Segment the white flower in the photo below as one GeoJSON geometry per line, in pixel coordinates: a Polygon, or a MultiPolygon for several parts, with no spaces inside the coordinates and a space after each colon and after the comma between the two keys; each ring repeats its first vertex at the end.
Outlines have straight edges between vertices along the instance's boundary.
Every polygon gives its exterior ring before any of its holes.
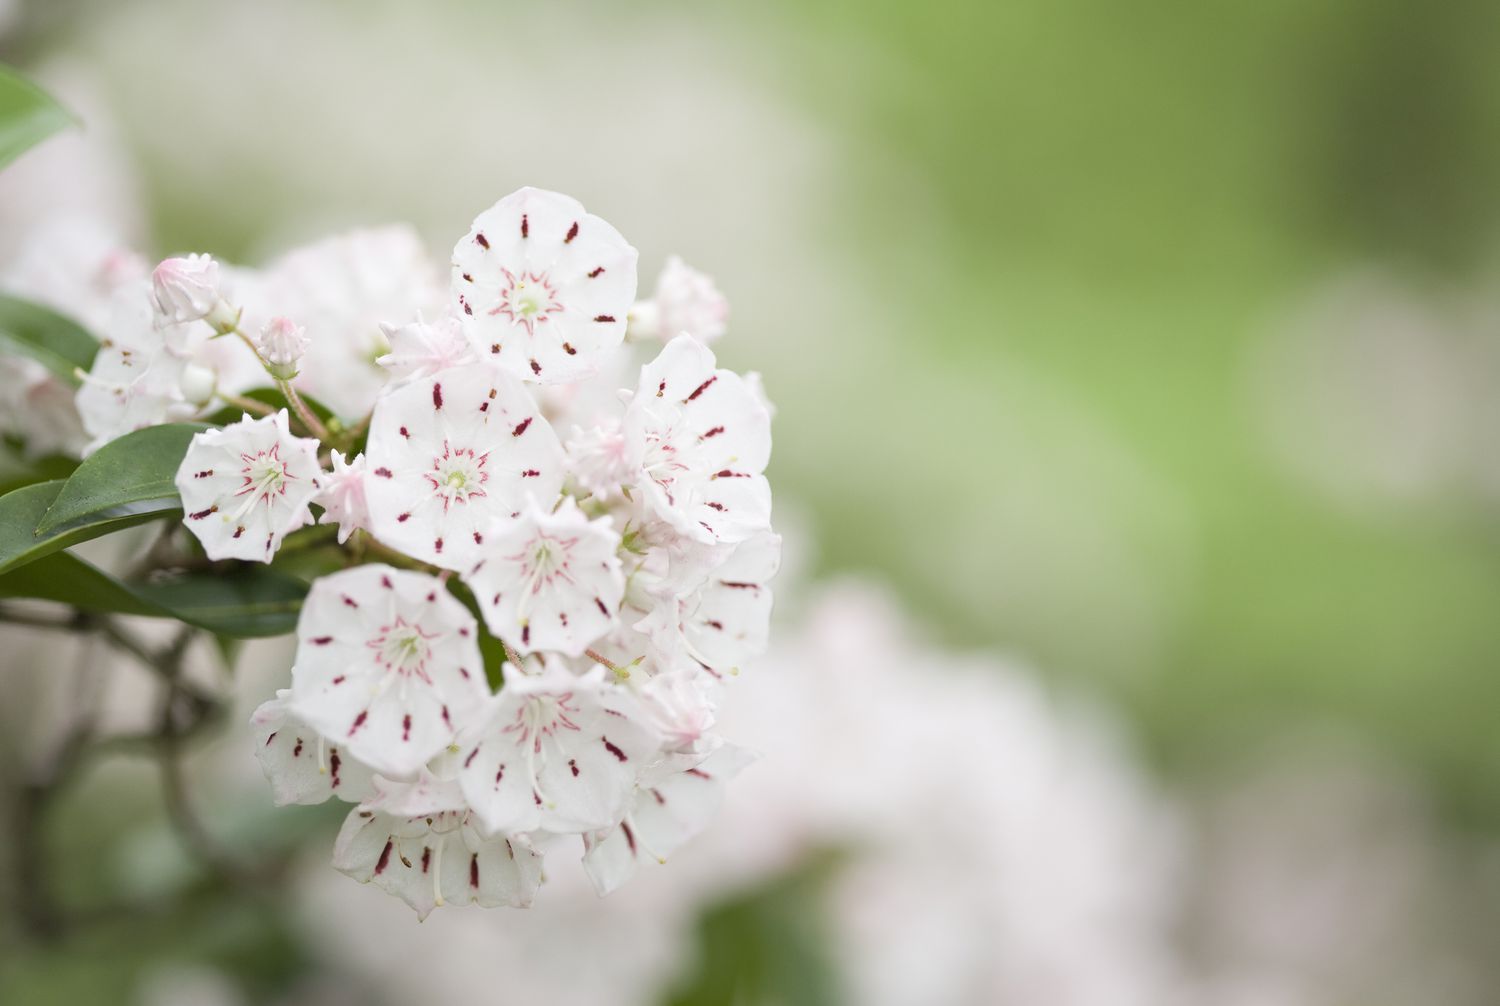
{"type": "Polygon", "coordinates": [[[362,883],[372,883],[399,897],[416,911],[420,920],[443,904],[529,907],[541,880],[541,858],[519,838],[502,835],[483,838],[468,811],[453,810],[407,818],[357,808],[349,813],[336,842],[333,860],[335,868],[362,883]]]}
{"type": "Polygon", "coordinates": [[[670,256],[659,277],[654,298],[634,305],[629,317],[629,336],[633,339],[658,339],[666,341],[686,333],[706,345],[724,335],[729,311],[727,301],[717,288],[711,277],[692,268],[676,256],[670,256]]]}
{"type": "MultiPolygon", "coordinates": [[[[162,330],[156,329],[146,283],[142,282],[121,288],[109,301],[109,321],[91,369],[76,394],[76,405],[84,428],[92,439],[84,453],[89,453],[113,439],[143,427],[190,418],[206,400],[203,369],[194,365],[186,348],[189,338],[183,326],[162,330]]],[[[206,391],[211,393],[213,381],[209,373],[206,391]]]]}
{"type": "Polygon", "coordinates": [[[662,863],[708,825],[723,801],[726,783],[754,760],[753,754],[732,745],[723,745],[700,764],[639,787],[628,812],[616,826],[585,835],[584,868],[600,896],[609,894],[630,878],[642,853],[662,863]]]}
{"type": "Polygon", "coordinates": [[[703,676],[689,669],[680,669],[657,674],[648,680],[638,693],[648,721],[662,738],[667,752],[695,754],[700,758],[723,742],[712,732],[716,721],[715,709],[703,676]]]}
{"type": "Polygon", "coordinates": [[[271,786],[276,805],[321,803],[334,796],[353,804],[374,796],[371,770],[335,743],[329,743],[315,730],[293,715],[290,707],[291,691],[283,689],[256,709],[251,720],[255,754],[271,786]]]}
{"type": "Polygon", "coordinates": [[[651,654],[659,666],[671,666],[684,657],[715,676],[738,674],[742,661],[766,651],[773,598],[769,585],[780,564],[781,540],[775,533],[763,532],[733,547],[726,559],[690,590],[670,576],[663,584],[658,602],[635,627],[650,637],[651,654]]]}
{"type": "Polygon", "coordinates": [[[313,583],[298,622],[298,649],[292,672],[293,712],[331,740],[339,740],[354,756],[385,775],[402,776],[413,772],[445,748],[488,693],[472,617],[436,578],[372,563],[323,577],[313,583]]]}
{"type": "Polygon", "coordinates": [[[324,474],[319,478],[320,491],[312,500],[324,509],[318,524],[338,524],[338,543],[343,544],[355,530],[369,530],[369,515],[367,499],[368,465],[361,453],[348,462],[340,451],[334,450],[329,453],[333,471],[324,474]]]}
{"type": "Polygon", "coordinates": [[[300,362],[309,345],[305,330],[286,317],[275,317],[263,328],[257,341],[257,348],[269,367],[271,375],[279,380],[289,380],[297,375],[300,362]]]}
{"type": "Polygon", "coordinates": [[[102,335],[107,327],[111,296],[120,288],[149,278],[149,267],[145,260],[125,246],[119,233],[96,218],[71,212],[50,215],[28,230],[15,259],[9,262],[0,278],[0,288],[10,293],[49,307],[83,324],[86,329],[102,335]]]}
{"type": "Polygon", "coordinates": [[[76,406],[74,389],[38,362],[27,357],[0,355],[0,430],[20,437],[26,458],[38,458],[56,453],[77,457],[88,441],[76,406]]]}
{"type": "Polygon", "coordinates": [[[469,570],[483,555],[484,538],[496,523],[521,511],[529,495],[549,507],[560,491],[563,473],[561,445],[524,386],[509,374],[487,364],[449,370],[408,383],[381,396],[375,408],[365,454],[372,477],[368,497],[372,533],[386,544],[419,559],[459,571],[469,570]]]}
{"type": "Polygon", "coordinates": [[[474,364],[477,358],[457,319],[451,315],[434,324],[419,320],[402,325],[383,325],[382,329],[390,345],[390,352],[376,360],[397,381],[429,377],[446,369],[474,364]]]}
{"type": "Polygon", "coordinates": [[[635,470],[619,420],[614,419],[585,431],[576,427],[566,446],[569,472],[575,484],[582,490],[600,500],[607,502],[620,496],[624,485],[632,481],[635,470]]]}
{"type": "Polygon", "coordinates": [[[679,533],[703,542],[739,542],[769,527],[771,504],[770,488],[763,474],[771,449],[770,416],[746,381],[732,371],[717,369],[712,351],[691,337],[679,336],[666,345],[656,360],[642,368],[639,386],[625,411],[624,432],[641,477],[642,489],[652,510],[679,533]]]}
{"type": "Polygon", "coordinates": [[[309,503],[318,490],[317,442],[290,434],[286,410],[253,421],[248,416],[230,425],[194,435],[174,481],[184,503],[184,522],[199,540],[210,559],[240,559],[269,562],[285,535],[313,521],[309,503]]]}
{"type": "Polygon", "coordinates": [[[523,379],[551,383],[576,380],[597,371],[603,353],[621,343],[635,293],[637,253],[611,225],[587,212],[575,199],[553,192],[523,187],[478,216],[469,233],[456,245],[453,255],[453,291],[466,330],[480,355],[487,355],[523,379]]]}
{"type": "Polygon", "coordinates": [[[481,560],[466,577],[491,633],[523,651],[550,650],[577,657],[613,625],[624,591],[624,579],[617,551],[621,540],[607,517],[590,521],[570,498],[553,514],[530,502],[518,518],[496,525],[485,539],[481,560]]]}
{"type": "Polygon", "coordinates": [[[236,319],[235,313],[222,300],[219,290],[219,265],[208,255],[194,254],[184,258],[167,258],[152,271],[153,304],[156,312],[156,323],[159,328],[205,320],[214,328],[223,331],[229,330],[236,319]]]}
{"type": "Polygon", "coordinates": [[[375,361],[389,350],[381,325],[442,309],[443,290],[436,271],[419,236],[407,226],[390,226],[342,233],[293,250],[269,264],[254,284],[246,310],[261,325],[274,313],[295,317],[306,329],[309,343],[296,384],[298,389],[313,396],[345,419],[364,417],[387,382],[387,372],[375,361]]]}
{"type": "Polygon", "coordinates": [[[520,832],[539,829],[559,833],[579,833],[607,827],[619,819],[633,791],[638,775],[658,753],[659,742],[643,721],[638,705],[628,693],[605,681],[605,668],[598,666],[580,678],[559,663],[551,663],[540,674],[529,674],[507,664],[505,683],[485,717],[463,744],[465,755],[459,777],[467,802],[490,831],[520,832]]]}

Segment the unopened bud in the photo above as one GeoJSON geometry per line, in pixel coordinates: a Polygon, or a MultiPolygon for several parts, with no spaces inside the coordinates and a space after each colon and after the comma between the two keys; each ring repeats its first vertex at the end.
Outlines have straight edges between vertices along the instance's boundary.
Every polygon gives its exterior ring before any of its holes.
{"type": "Polygon", "coordinates": [[[223,330],[222,325],[227,317],[230,330],[238,316],[219,296],[219,265],[208,255],[193,254],[185,258],[170,258],[161,262],[152,272],[153,300],[158,328],[208,319],[216,329],[223,330]]]}
{"type": "Polygon", "coordinates": [[[277,316],[262,331],[257,346],[272,376],[279,380],[290,380],[297,375],[300,362],[308,347],[308,340],[304,329],[287,318],[277,316]]]}

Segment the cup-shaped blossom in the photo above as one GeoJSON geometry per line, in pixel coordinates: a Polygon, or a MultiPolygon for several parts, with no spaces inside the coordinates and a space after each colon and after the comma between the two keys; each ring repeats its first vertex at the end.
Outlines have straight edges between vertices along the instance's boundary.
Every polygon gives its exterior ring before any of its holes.
{"type": "Polygon", "coordinates": [[[529,907],[541,881],[542,859],[522,838],[500,834],[485,838],[468,810],[452,810],[406,818],[377,811],[355,809],[349,814],[335,844],[333,866],[361,883],[372,883],[401,898],[416,911],[420,920],[443,904],[529,907]]]}
{"type": "Polygon", "coordinates": [[[325,509],[317,523],[338,525],[338,543],[343,544],[355,530],[366,530],[370,527],[367,493],[369,468],[363,454],[347,461],[341,452],[335,450],[330,452],[332,471],[324,474],[320,479],[320,491],[313,501],[325,509]]]}
{"type": "Polygon", "coordinates": [[[590,520],[569,497],[554,514],[530,501],[520,516],[496,526],[485,539],[483,557],[464,579],[474,592],[489,631],[525,652],[548,650],[578,657],[614,624],[626,585],[618,553],[620,538],[607,517],[590,520]]]}
{"type": "Polygon", "coordinates": [[[485,537],[496,523],[520,512],[529,496],[549,506],[560,491],[563,475],[563,448],[526,388],[510,374],[488,364],[451,369],[410,382],[383,394],[375,406],[365,453],[370,472],[368,499],[371,532],[381,541],[412,556],[449,569],[466,572],[483,556],[485,537]]]}
{"type": "Polygon", "coordinates": [[[631,877],[643,855],[662,863],[706,827],[721,806],[727,781],[755,760],[753,755],[741,747],[725,744],[698,765],[672,773],[658,780],[644,780],[633,797],[629,809],[616,826],[584,835],[584,868],[600,896],[611,893],[631,877]]]}
{"type": "Polygon", "coordinates": [[[780,565],[781,537],[771,532],[762,532],[733,547],[726,559],[689,589],[669,578],[662,586],[657,602],[648,615],[634,626],[649,637],[651,655],[658,666],[672,666],[684,658],[717,677],[737,674],[743,661],[766,651],[773,599],[770,583],[780,565]]]}
{"type": "Polygon", "coordinates": [[[702,542],[739,542],[769,527],[771,507],[770,487],[763,474],[771,451],[770,415],[753,389],[738,373],[716,367],[714,354],[691,336],[679,336],[666,345],[656,359],[642,368],[639,385],[626,410],[623,429],[645,499],[656,515],[680,534],[702,542]]]}
{"type": "Polygon", "coordinates": [[[297,625],[298,646],[292,673],[293,711],[297,716],[380,773],[397,777],[411,774],[448,746],[468,721],[480,712],[488,692],[473,618],[435,577],[372,563],[323,577],[313,583],[297,625]]]}
{"type": "Polygon", "coordinates": [[[486,716],[460,744],[464,755],[459,780],[468,803],[490,831],[511,832],[541,830],[557,833],[579,833],[609,827],[622,815],[640,774],[659,753],[660,744],[634,697],[605,679],[604,668],[597,666],[581,677],[559,663],[551,663],[539,674],[528,674],[507,665],[505,686],[492,701],[486,716]]]}
{"type": "Polygon", "coordinates": [[[477,217],[469,233],[456,244],[453,255],[453,295],[474,348],[526,380],[551,383],[579,380],[597,371],[604,353],[622,343],[637,284],[637,253],[613,227],[568,196],[529,187],[510,194],[477,217]]]}
{"type": "Polygon", "coordinates": [[[279,806],[291,804],[305,805],[322,803],[334,796],[355,804],[375,795],[371,770],[338,744],[327,741],[321,734],[291,712],[291,690],[283,689],[256,709],[251,720],[255,754],[272,789],[274,802],[279,806]]]}
{"type": "Polygon", "coordinates": [[[291,435],[286,409],[255,420],[247,416],[225,427],[195,434],[174,479],[184,506],[184,523],[199,540],[209,558],[269,562],[285,535],[313,521],[309,503],[318,491],[317,441],[291,435]]]}
{"type": "Polygon", "coordinates": [[[717,288],[711,277],[690,267],[679,257],[671,256],[660,274],[653,299],[636,304],[630,314],[628,335],[632,340],[659,339],[665,342],[685,333],[706,344],[715,341],[725,333],[729,311],[727,300],[717,288]]]}

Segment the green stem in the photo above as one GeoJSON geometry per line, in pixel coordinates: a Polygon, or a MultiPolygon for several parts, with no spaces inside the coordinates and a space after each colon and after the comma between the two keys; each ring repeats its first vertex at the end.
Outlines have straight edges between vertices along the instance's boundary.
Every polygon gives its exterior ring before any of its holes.
{"type": "Polygon", "coordinates": [[[332,438],[327,428],[308,407],[293,386],[287,381],[277,379],[277,385],[306,429],[322,443],[327,444],[332,438]]]}

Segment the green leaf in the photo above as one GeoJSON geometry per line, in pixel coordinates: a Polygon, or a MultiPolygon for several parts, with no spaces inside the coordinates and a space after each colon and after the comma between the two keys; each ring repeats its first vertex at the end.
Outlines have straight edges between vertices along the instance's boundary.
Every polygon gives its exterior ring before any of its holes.
{"type": "Polygon", "coordinates": [[[74,121],[71,115],[51,97],[10,68],[0,65],[0,167],[7,165],[26,150],[74,121]]]}
{"type": "Polygon", "coordinates": [[[0,576],[0,597],[22,597],[60,602],[82,610],[119,614],[170,617],[171,613],[138,596],[124,583],[69,553],[60,551],[42,557],[22,567],[0,576]]]}
{"type": "Polygon", "coordinates": [[[258,564],[240,564],[228,572],[192,573],[132,585],[131,589],[137,597],[164,610],[180,620],[226,637],[247,638],[281,635],[294,630],[308,586],[301,581],[258,564]]]}
{"type": "Polygon", "coordinates": [[[80,369],[86,372],[91,368],[98,348],[98,341],[76,322],[45,307],[7,295],[0,295],[0,349],[35,359],[64,381],[76,387],[80,382],[76,372],[80,369]]]}
{"type": "Polygon", "coordinates": [[[0,497],[0,575],[73,545],[177,511],[151,511],[115,512],[44,533],[33,530],[67,485],[63,479],[24,486],[0,497]]]}
{"type": "Polygon", "coordinates": [[[233,640],[278,635],[293,631],[308,585],[257,564],[231,564],[224,570],[180,574],[144,582],[124,582],[67,552],[56,552],[0,576],[0,597],[22,597],[60,602],[80,610],[176,619],[233,640]]]}
{"type": "Polygon", "coordinates": [[[66,480],[78,466],[78,460],[61,455],[53,455],[37,458],[25,458],[19,450],[0,451],[0,497],[21,487],[52,480],[66,480]]]}
{"type": "Polygon", "coordinates": [[[202,424],[173,424],[143,428],[108,443],[85,460],[69,478],[37,526],[38,534],[55,534],[86,526],[96,528],[95,537],[121,527],[181,512],[181,502],[173,480],[193,435],[210,428],[202,424]]]}

